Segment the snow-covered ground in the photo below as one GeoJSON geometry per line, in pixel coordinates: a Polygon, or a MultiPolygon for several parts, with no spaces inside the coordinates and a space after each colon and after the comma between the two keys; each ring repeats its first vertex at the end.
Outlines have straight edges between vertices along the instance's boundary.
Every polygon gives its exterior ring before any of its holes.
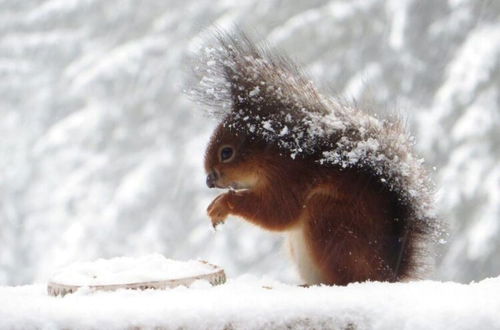
{"type": "Polygon", "coordinates": [[[394,284],[372,282],[350,285],[346,287],[315,287],[305,288],[286,285],[270,280],[241,277],[224,285],[212,287],[206,282],[195,282],[191,288],[179,287],[162,291],[142,291],[124,290],[113,292],[93,292],[83,289],[63,298],[48,296],[44,284],[15,287],[0,287],[0,328],[5,329],[122,329],[126,328],[207,329],[420,329],[500,329],[500,278],[489,279],[467,285],[449,282],[426,281],[394,284]]]}

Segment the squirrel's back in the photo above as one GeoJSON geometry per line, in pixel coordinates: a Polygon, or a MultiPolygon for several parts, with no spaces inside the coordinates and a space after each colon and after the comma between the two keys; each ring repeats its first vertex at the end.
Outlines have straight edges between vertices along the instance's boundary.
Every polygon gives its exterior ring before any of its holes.
{"type": "MultiPolygon", "coordinates": [[[[268,48],[259,48],[242,33],[231,35],[220,33],[217,38],[217,46],[204,49],[204,57],[196,67],[201,82],[194,92],[201,100],[212,106],[221,121],[207,152],[207,171],[219,175],[214,154],[219,155],[223,142],[220,136],[229,134],[243,141],[238,145],[253,144],[267,147],[286,165],[276,176],[277,183],[284,176],[282,185],[288,185],[293,192],[293,185],[306,189],[309,193],[301,199],[300,193],[292,194],[290,198],[304,204],[300,216],[308,219],[290,227],[292,252],[303,274],[312,268],[311,262],[324,277],[339,279],[332,281],[319,281],[343,284],[358,280],[369,279],[394,281],[414,276],[421,263],[427,242],[441,231],[433,213],[431,186],[421,160],[412,152],[413,140],[399,121],[378,118],[349,105],[321,95],[293,62],[281,55],[273,55],[268,48]],[[292,174],[295,166],[298,173],[308,173],[311,182],[300,180],[292,174]],[[306,252],[306,257],[296,257],[306,252]]],[[[231,212],[266,227],[264,217],[242,212],[231,212]]],[[[272,190],[271,199],[285,192],[278,189],[272,190]]],[[[314,271],[309,271],[311,277],[320,276],[314,271]]]]}

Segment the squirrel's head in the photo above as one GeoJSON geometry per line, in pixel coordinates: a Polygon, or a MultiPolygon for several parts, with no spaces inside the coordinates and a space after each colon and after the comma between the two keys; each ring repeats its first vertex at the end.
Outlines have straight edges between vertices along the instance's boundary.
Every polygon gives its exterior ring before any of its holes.
{"type": "Polygon", "coordinates": [[[301,72],[299,68],[284,56],[271,54],[266,48],[259,48],[243,34],[227,35],[222,33],[217,38],[219,46],[214,48],[208,47],[195,69],[199,83],[192,91],[192,95],[212,107],[212,113],[222,120],[212,137],[205,156],[205,168],[207,172],[207,185],[211,187],[241,189],[250,189],[262,186],[276,174],[280,175],[284,163],[275,161],[284,155],[291,159],[315,152],[320,143],[317,133],[323,129],[312,116],[320,117],[329,113],[325,101],[311,83],[301,72]]]}
{"type": "Polygon", "coordinates": [[[222,122],[215,131],[210,141],[205,154],[205,168],[207,175],[206,184],[210,188],[253,189],[260,181],[258,160],[263,151],[255,140],[242,133],[236,133],[226,127],[222,122]]]}

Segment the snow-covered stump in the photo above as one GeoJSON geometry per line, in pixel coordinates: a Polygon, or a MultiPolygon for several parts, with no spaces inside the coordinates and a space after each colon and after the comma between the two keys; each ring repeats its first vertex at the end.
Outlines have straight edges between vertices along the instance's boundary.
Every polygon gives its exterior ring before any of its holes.
{"type": "Polygon", "coordinates": [[[154,254],[141,257],[121,257],[109,259],[102,259],[92,262],[81,262],[73,264],[56,272],[49,281],[47,288],[49,295],[57,296],[72,293],[83,287],[93,291],[114,291],[120,289],[133,289],[137,290],[173,288],[181,285],[190,286],[194,281],[205,280],[212,285],[225,284],[226,278],[224,270],[216,266],[203,261],[179,261],[166,258],[158,254],[154,254]]]}
{"type": "Polygon", "coordinates": [[[141,329],[155,328],[178,329],[259,329],[263,328],[284,329],[442,329],[500,329],[500,278],[489,279],[467,285],[449,282],[445,283],[429,281],[405,283],[358,283],[343,287],[316,287],[304,288],[272,281],[243,277],[219,286],[212,286],[206,281],[194,282],[189,289],[183,286],[164,290],[120,290],[112,292],[93,292],[85,288],[63,297],[52,297],[47,294],[45,284],[16,287],[0,287],[0,328],[17,329],[35,328],[108,329],[136,328],[141,329]]]}

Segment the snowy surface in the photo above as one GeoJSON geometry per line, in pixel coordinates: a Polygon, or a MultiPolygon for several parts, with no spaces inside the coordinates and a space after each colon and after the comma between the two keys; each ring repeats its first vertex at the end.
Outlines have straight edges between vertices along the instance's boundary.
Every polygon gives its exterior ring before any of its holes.
{"type": "Polygon", "coordinates": [[[214,268],[209,265],[194,260],[184,261],[179,261],[166,258],[158,254],[154,254],[135,258],[129,257],[120,257],[108,259],[101,259],[91,262],[79,262],[70,265],[57,271],[50,279],[51,282],[61,284],[82,286],[120,284],[135,283],[176,279],[208,274],[214,272],[214,268]]]}
{"type": "Polygon", "coordinates": [[[301,329],[343,329],[351,324],[358,330],[367,329],[500,329],[500,278],[488,279],[469,285],[428,281],[391,284],[374,282],[350,285],[346,287],[316,287],[304,288],[286,285],[271,281],[246,277],[230,281],[224,285],[212,287],[206,282],[198,281],[190,288],[180,287],[163,291],[140,291],[124,290],[113,292],[90,292],[84,289],[64,297],[48,297],[45,284],[15,287],[0,287],[0,313],[1,327],[12,329],[43,328],[48,329],[61,328],[82,329],[94,328],[101,329],[144,328],[163,327],[169,329],[185,328],[190,329],[261,329],[265,328],[282,329],[296,328],[301,329]]]}

